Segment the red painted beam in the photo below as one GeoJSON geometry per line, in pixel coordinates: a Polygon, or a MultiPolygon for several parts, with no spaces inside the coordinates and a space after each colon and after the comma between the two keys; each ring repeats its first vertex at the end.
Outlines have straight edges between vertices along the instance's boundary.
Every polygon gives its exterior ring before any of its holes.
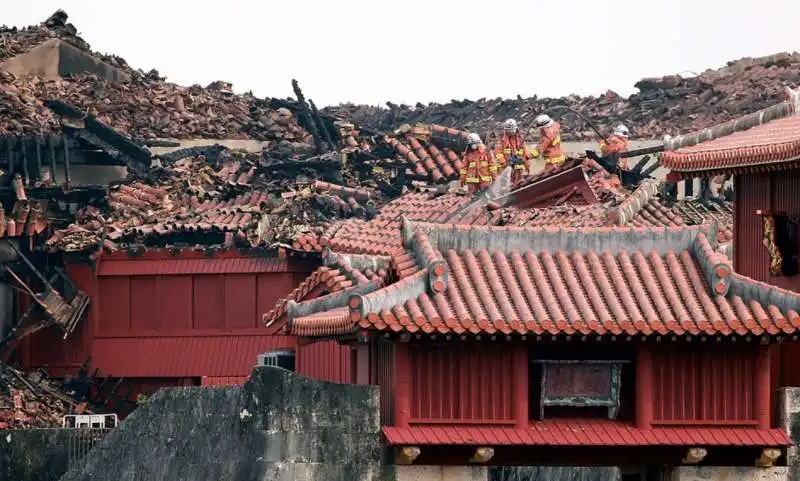
{"type": "Polygon", "coordinates": [[[770,408],[771,390],[771,379],[770,366],[772,345],[759,346],[755,367],[754,412],[759,429],[769,429],[771,422],[770,408]]]}
{"type": "Polygon", "coordinates": [[[649,348],[644,345],[639,345],[636,353],[635,374],[636,416],[636,426],[640,429],[650,429],[653,419],[653,398],[654,394],[653,383],[653,366],[651,354],[649,348]]]}
{"type": "Polygon", "coordinates": [[[513,406],[515,422],[516,429],[524,429],[528,427],[529,423],[529,362],[527,349],[525,344],[520,344],[515,346],[514,355],[512,391],[513,406]]]}
{"type": "Polygon", "coordinates": [[[400,342],[395,344],[394,366],[395,370],[394,389],[394,425],[401,428],[408,428],[411,416],[410,393],[411,378],[410,371],[409,348],[407,343],[400,342]]]}

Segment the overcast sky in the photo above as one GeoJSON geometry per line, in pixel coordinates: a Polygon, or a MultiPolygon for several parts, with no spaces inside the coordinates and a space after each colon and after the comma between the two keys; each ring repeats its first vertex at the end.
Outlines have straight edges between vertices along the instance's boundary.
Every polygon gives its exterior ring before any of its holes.
{"type": "Polygon", "coordinates": [[[377,104],[387,101],[410,103],[486,97],[549,96],[600,94],[608,88],[626,96],[634,92],[633,84],[640,78],[722,66],[728,60],[798,49],[800,0],[502,0],[482,1],[430,0],[313,0],[116,0],[103,2],[95,0],[5,0],[0,21],[19,26],[39,23],[58,8],[63,8],[86,41],[96,50],[122,56],[135,68],[156,69],[178,84],[207,84],[215,80],[231,81],[237,92],[252,90],[257,96],[292,97],[290,79],[297,78],[306,95],[321,106],[346,102],[377,104]]]}

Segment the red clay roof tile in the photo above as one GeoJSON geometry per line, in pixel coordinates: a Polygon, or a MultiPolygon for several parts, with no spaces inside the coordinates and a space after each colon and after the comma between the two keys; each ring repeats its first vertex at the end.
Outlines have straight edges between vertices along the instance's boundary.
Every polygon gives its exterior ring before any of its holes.
{"type": "Polygon", "coordinates": [[[381,429],[389,445],[469,445],[492,446],[523,445],[597,446],[666,446],[670,445],[713,446],[738,446],[779,447],[793,445],[787,433],[781,429],[765,429],[723,427],[707,428],[692,427],[640,429],[621,422],[602,420],[579,420],[575,421],[546,421],[533,424],[526,429],[505,427],[467,426],[444,427],[432,426],[414,426],[406,428],[386,426],[381,429]]]}
{"type": "Polygon", "coordinates": [[[760,285],[749,279],[734,275],[726,258],[717,252],[707,236],[716,235],[708,226],[682,227],[654,230],[647,228],[611,228],[582,231],[574,229],[529,229],[407,223],[404,229],[410,257],[416,254],[420,270],[386,287],[350,298],[349,317],[341,310],[295,319],[292,325],[296,332],[350,332],[358,328],[429,333],[462,333],[622,335],[648,334],[673,335],[729,335],[794,333],[800,326],[800,295],[775,291],[772,286],[760,285]],[[433,247],[440,251],[444,262],[432,272],[440,260],[433,247]]]}
{"type": "Polygon", "coordinates": [[[677,171],[695,171],[722,170],[748,166],[761,166],[769,164],[783,163],[800,159],[800,92],[786,89],[788,100],[782,103],[701,132],[666,140],[665,146],[676,150],[664,152],[661,156],[661,166],[677,171]]]}

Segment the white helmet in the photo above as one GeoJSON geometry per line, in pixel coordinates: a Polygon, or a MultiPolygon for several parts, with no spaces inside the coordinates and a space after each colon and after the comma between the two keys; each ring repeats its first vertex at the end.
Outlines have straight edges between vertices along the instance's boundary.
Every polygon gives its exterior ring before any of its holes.
{"type": "Polygon", "coordinates": [[[467,141],[468,145],[472,146],[479,145],[483,142],[482,141],[480,137],[477,133],[470,133],[468,136],[467,141]]]}
{"type": "Polygon", "coordinates": [[[503,126],[504,130],[509,133],[513,133],[517,132],[518,128],[518,125],[515,119],[508,119],[504,122],[503,126]]]}
{"type": "Polygon", "coordinates": [[[629,136],[629,129],[623,124],[619,124],[613,128],[613,134],[621,137],[628,138],[629,136]]]}
{"type": "Polygon", "coordinates": [[[546,127],[550,127],[548,126],[552,125],[553,121],[547,114],[542,114],[538,116],[537,116],[534,121],[535,126],[541,128],[546,127]]]}

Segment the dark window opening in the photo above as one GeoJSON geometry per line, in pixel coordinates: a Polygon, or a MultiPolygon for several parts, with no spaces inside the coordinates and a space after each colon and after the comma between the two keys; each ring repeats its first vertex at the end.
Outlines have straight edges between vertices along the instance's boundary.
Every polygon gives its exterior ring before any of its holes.
{"type": "Polygon", "coordinates": [[[610,419],[610,413],[608,403],[614,396],[617,400],[612,418],[621,421],[631,421],[635,415],[634,400],[635,396],[634,385],[635,371],[632,362],[634,358],[634,350],[629,346],[589,343],[581,345],[581,349],[565,349],[561,346],[551,345],[540,345],[532,350],[529,383],[529,416],[533,420],[574,419],[610,419]],[[624,361],[619,364],[615,364],[613,369],[618,370],[617,375],[611,376],[611,365],[602,361],[624,361]],[[548,378],[543,378],[546,369],[548,378]],[[586,397],[594,398],[587,402],[586,397]]]}
{"type": "Polygon", "coordinates": [[[784,276],[792,276],[797,275],[800,271],[798,249],[797,222],[784,215],[775,215],[775,243],[780,253],[782,260],[780,267],[780,274],[784,276]]]}

